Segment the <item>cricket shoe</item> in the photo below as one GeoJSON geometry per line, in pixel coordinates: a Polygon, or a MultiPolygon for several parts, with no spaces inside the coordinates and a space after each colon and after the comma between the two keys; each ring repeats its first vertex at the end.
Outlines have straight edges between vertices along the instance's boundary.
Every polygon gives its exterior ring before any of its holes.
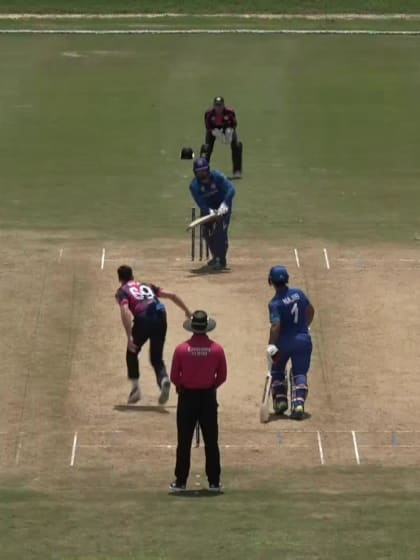
{"type": "Polygon", "coordinates": [[[186,490],[186,484],[180,483],[180,482],[176,480],[172,482],[169,487],[171,492],[174,493],[178,493],[185,492],[186,490]]]}
{"type": "Polygon", "coordinates": [[[171,382],[168,376],[164,376],[161,382],[160,389],[160,395],[158,401],[159,404],[162,405],[166,403],[168,401],[170,392],[171,384],[171,382]]]}
{"type": "Polygon", "coordinates": [[[212,267],[215,265],[216,261],[216,260],[217,259],[213,258],[208,261],[207,262],[207,266],[212,267]]]}
{"type": "Polygon", "coordinates": [[[131,390],[129,395],[128,398],[128,404],[134,404],[141,400],[141,394],[139,386],[136,386],[131,390]]]}
{"type": "Polygon", "coordinates": [[[222,493],[223,491],[223,487],[221,483],[210,483],[208,488],[209,492],[218,493],[222,493]]]}
{"type": "Polygon", "coordinates": [[[301,404],[297,404],[299,405],[295,405],[292,412],[292,418],[296,420],[302,420],[304,416],[304,406],[301,404]]]}
{"type": "Polygon", "coordinates": [[[273,409],[275,414],[278,415],[282,415],[286,412],[288,408],[288,404],[287,400],[284,400],[284,398],[274,398],[273,401],[273,409]]]}
{"type": "Polygon", "coordinates": [[[213,268],[214,271],[221,271],[226,269],[227,265],[226,261],[219,258],[216,258],[212,268],[213,268]]]}
{"type": "Polygon", "coordinates": [[[235,179],[240,179],[242,178],[242,174],[241,171],[238,170],[234,172],[233,177],[235,179]]]}

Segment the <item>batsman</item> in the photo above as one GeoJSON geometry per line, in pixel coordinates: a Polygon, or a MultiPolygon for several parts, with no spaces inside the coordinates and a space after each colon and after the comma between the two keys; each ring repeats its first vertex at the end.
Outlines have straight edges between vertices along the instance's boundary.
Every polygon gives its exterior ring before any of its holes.
{"type": "Polygon", "coordinates": [[[231,181],[219,171],[211,171],[209,163],[205,158],[201,157],[193,161],[193,171],[195,176],[190,185],[190,192],[195,202],[200,209],[201,216],[205,216],[209,214],[214,216],[214,220],[208,223],[203,226],[203,234],[212,257],[207,265],[216,271],[221,271],[227,268],[228,236],[228,232],[232,211],[232,203],[235,193],[235,189],[231,181]]]}
{"type": "Polygon", "coordinates": [[[312,350],[312,343],[309,328],[315,315],[315,311],[307,296],[302,290],[288,286],[289,276],[287,269],[283,266],[279,265],[271,268],[269,272],[268,281],[275,291],[274,296],[269,303],[269,318],[270,322],[269,343],[266,351],[273,361],[271,370],[273,406],[275,414],[282,415],[289,409],[288,396],[288,384],[286,374],[286,366],[289,360],[291,361],[292,398],[291,407],[291,417],[298,420],[303,419],[305,403],[308,391],[308,384],[307,377],[310,366],[312,350]]]}

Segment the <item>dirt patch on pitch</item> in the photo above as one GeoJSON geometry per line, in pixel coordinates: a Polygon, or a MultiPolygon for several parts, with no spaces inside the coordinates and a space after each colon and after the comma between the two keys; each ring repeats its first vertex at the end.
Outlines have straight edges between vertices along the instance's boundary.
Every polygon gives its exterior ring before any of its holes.
{"type": "MultiPolygon", "coordinates": [[[[219,321],[213,337],[225,346],[229,363],[229,381],[219,392],[221,440],[224,463],[230,467],[249,465],[319,465],[322,454],[326,464],[353,464],[356,459],[352,431],[355,431],[361,462],[407,464],[418,461],[420,424],[415,413],[419,404],[420,384],[416,371],[420,351],[415,337],[420,321],[414,308],[419,289],[420,260],[416,249],[382,246],[371,250],[328,246],[330,270],[326,266],[323,244],[300,245],[298,269],[293,246],[236,245],[231,254],[231,271],[218,275],[198,274],[199,263],[191,264],[187,259],[189,243],[107,244],[105,264],[101,271],[101,246],[96,241],[72,242],[35,236],[31,239],[11,238],[2,246],[1,261],[12,267],[17,283],[10,293],[10,279],[4,272],[0,276],[0,287],[5,305],[2,316],[2,392],[5,404],[0,413],[6,452],[0,456],[1,464],[12,466],[18,456],[20,468],[35,467],[41,472],[69,467],[76,433],[75,468],[110,468],[122,472],[165,468],[171,475],[176,439],[175,418],[176,394],[164,409],[157,406],[158,392],[145,350],[141,360],[143,398],[140,406],[131,410],[124,407],[129,389],[124,366],[124,338],[113,297],[116,287],[115,268],[124,261],[133,265],[139,277],[180,293],[192,308],[204,308],[219,321]],[[266,281],[268,268],[277,261],[290,267],[291,283],[306,289],[318,311],[313,330],[314,352],[307,409],[311,416],[301,423],[279,418],[264,426],[259,423],[258,412],[266,366],[264,354],[268,328],[266,306],[271,293],[266,281]],[[30,275],[33,293],[23,308],[18,306],[30,275]],[[21,334],[30,344],[19,344],[21,334]]],[[[168,304],[169,331],[165,355],[168,366],[174,346],[188,336],[182,328],[182,312],[168,304]]],[[[194,450],[194,468],[202,472],[203,450],[194,450]]]]}

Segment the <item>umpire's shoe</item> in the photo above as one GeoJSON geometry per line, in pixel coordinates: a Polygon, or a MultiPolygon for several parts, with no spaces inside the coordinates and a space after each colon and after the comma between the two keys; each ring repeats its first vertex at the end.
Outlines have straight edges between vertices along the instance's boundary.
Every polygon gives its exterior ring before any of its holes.
{"type": "Polygon", "coordinates": [[[171,492],[174,493],[186,492],[186,484],[181,482],[177,480],[176,480],[172,482],[169,487],[171,492]]]}
{"type": "Polygon", "coordinates": [[[166,376],[162,378],[162,379],[160,387],[160,395],[158,401],[159,404],[162,405],[166,403],[168,401],[170,392],[171,384],[171,382],[168,376],[166,376]]]}

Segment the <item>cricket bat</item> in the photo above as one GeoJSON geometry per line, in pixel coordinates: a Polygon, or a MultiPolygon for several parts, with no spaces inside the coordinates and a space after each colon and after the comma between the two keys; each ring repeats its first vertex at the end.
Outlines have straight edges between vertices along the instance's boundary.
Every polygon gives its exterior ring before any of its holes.
{"type": "Polygon", "coordinates": [[[271,380],[272,382],[271,373],[271,360],[272,359],[268,358],[268,368],[264,386],[263,394],[260,409],[260,423],[266,423],[269,421],[270,413],[269,408],[271,389],[271,380]]]}
{"type": "Polygon", "coordinates": [[[194,220],[188,225],[187,230],[188,231],[197,227],[198,226],[211,222],[218,219],[220,217],[216,215],[218,214],[207,214],[209,215],[202,216],[194,220]]]}

